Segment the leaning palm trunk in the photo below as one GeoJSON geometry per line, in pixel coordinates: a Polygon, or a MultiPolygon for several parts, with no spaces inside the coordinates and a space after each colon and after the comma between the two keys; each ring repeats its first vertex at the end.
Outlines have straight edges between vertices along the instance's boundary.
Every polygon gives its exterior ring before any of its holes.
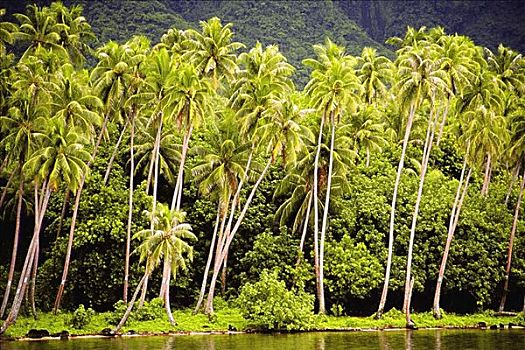
{"type": "Polygon", "coordinates": [[[518,176],[520,168],[520,162],[518,162],[518,163],[515,167],[510,184],[509,183],[509,188],[506,195],[504,204],[507,205],[515,182],[518,176]]]}
{"type": "Polygon", "coordinates": [[[449,95],[448,100],[443,113],[439,131],[438,136],[436,141],[436,145],[439,145],[441,141],[444,130],[444,127],[446,123],[446,116],[447,118],[449,107],[450,109],[451,101],[453,96],[450,92],[449,95]]]}
{"type": "MultiPolygon", "coordinates": [[[[195,308],[193,314],[196,314],[199,310],[202,304],[204,297],[209,271],[213,257],[213,253],[215,246],[216,239],[218,231],[219,223],[221,220],[220,210],[221,206],[220,200],[217,209],[217,215],[213,234],[209,252],[205,269],[203,276],[199,297],[195,308]]],[[[223,218],[223,222],[226,220],[223,218]]]]}
{"type": "Polygon", "coordinates": [[[310,215],[312,200],[312,196],[309,197],[308,203],[305,217],[304,222],[303,230],[300,242],[297,261],[295,265],[299,265],[301,261],[303,253],[304,245],[308,228],[309,219],[310,215]]]}
{"type": "MultiPolygon", "coordinates": [[[[314,182],[313,186],[314,222],[314,267],[316,279],[316,286],[317,298],[319,302],[323,296],[321,292],[321,283],[319,263],[319,213],[318,194],[319,190],[318,186],[319,170],[319,162],[322,139],[324,123],[324,115],[321,120],[318,138],[316,154],[314,161],[314,182]]],[[[321,313],[321,308],[319,308],[319,312],[321,313]]]]}
{"type": "Polygon", "coordinates": [[[107,113],[104,119],[99,135],[90,159],[87,164],[85,172],[82,175],[76,194],[70,229],[68,240],[68,244],[66,250],[66,254],[61,282],[59,286],[53,309],[53,313],[56,314],[60,306],[64,290],[69,268],[73,241],[79,207],[80,203],[80,199],[85,182],[89,169],[93,163],[98,152],[103,136],[104,135],[109,117],[109,113],[107,113]]]}
{"type": "Polygon", "coordinates": [[[218,275],[227,253],[230,245],[243,220],[259,186],[269,169],[272,162],[272,157],[270,157],[265,167],[254,185],[236,222],[230,233],[227,229],[224,235],[224,246],[219,250],[219,254],[216,256],[213,273],[207,298],[205,312],[207,314],[213,314],[213,303],[214,293],[218,275]]]}
{"type": "Polygon", "coordinates": [[[413,253],[413,249],[417,219],[419,212],[419,208],[421,201],[425,178],[427,170],[430,153],[432,148],[435,127],[434,114],[431,112],[428,125],[421,167],[420,180],[411,226],[408,251],[407,262],[405,288],[405,293],[403,309],[405,313],[407,326],[413,325],[410,316],[410,302],[412,294],[411,268],[413,253]]]}
{"type": "Polygon", "coordinates": [[[42,204],[39,211],[38,203],[39,203],[37,194],[38,188],[35,183],[35,225],[33,234],[24,263],[19,281],[11,309],[6,319],[0,328],[0,335],[5,333],[6,329],[15,322],[18,316],[31,273],[31,269],[34,263],[37,241],[43,219],[43,214],[46,210],[51,192],[50,188],[46,181],[43,187],[42,204]]]}
{"type": "Polygon", "coordinates": [[[70,198],[71,191],[67,188],[66,187],[66,191],[60,217],[59,222],[56,233],[56,238],[58,238],[59,237],[62,230],[64,220],[68,206],[70,198]]]}
{"type": "Polygon", "coordinates": [[[129,119],[124,126],[120,134],[109,161],[107,167],[104,177],[103,181],[104,185],[106,184],[109,178],[111,172],[112,166],[113,163],[121,143],[129,122],[129,119]]]}
{"type": "Polygon", "coordinates": [[[165,293],[165,307],[168,318],[169,321],[172,326],[175,326],[176,324],[171,310],[169,289],[170,277],[172,276],[168,276],[167,281],[167,287],[165,293]]]}
{"type": "Polygon", "coordinates": [[[456,193],[456,194],[450,218],[447,238],[445,246],[437,280],[433,306],[433,314],[436,319],[441,319],[440,300],[442,283],[444,276],[446,265],[451,244],[459,218],[463,202],[466,195],[472,170],[471,168],[463,185],[464,176],[467,164],[465,155],[465,158],[462,170],[456,193]]]}
{"type": "Polygon", "coordinates": [[[36,279],[38,267],[38,262],[40,247],[39,237],[38,235],[37,239],[33,262],[33,265],[31,275],[29,294],[29,298],[31,307],[31,311],[35,320],[37,320],[38,316],[36,308],[35,295],[36,283],[36,279]]]}
{"type": "MultiPolygon", "coordinates": [[[[179,165],[178,173],[175,187],[171,205],[171,210],[180,210],[181,204],[182,194],[183,190],[184,168],[186,157],[189,146],[189,141],[191,137],[193,129],[193,125],[190,125],[189,130],[183,138],[183,142],[181,156],[181,161],[179,165]]],[[[165,270],[163,270],[163,275],[161,284],[161,288],[158,296],[162,299],[164,294],[170,286],[165,282],[168,280],[171,273],[171,268],[170,266],[165,270]]]]}
{"type": "MultiPolygon", "coordinates": [[[[10,185],[13,179],[16,172],[12,172],[8,179],[8,181],[3,190],[0,199],[0,208],[2,208],[10,185]]],[[[23,161],[20,163],[23,164],[23,161]]]]}
{"type": "Polygon", "coordinates": [[[8,279],[6,287],[3,298],[2,304],[0,308],[0,318],[2,318],[6,309],[10,293],[12,283],[13,279],[17,256],[20,230],[21,220],[21,211],[23,199],[23,182],[24,181],[20,180],[18,195],[18,199],[16,216],[16,220],[14,238],[10,266],[8,275],[8,279]]]}
{"type": "Polygon", "coordinates": [[[394,229],[395,211],[397,198],[397,194],[401,177],[402,170],[403,170],[406,151],[416,108],[414,102],[410,108],[409,116],[406,127],[401,156],[398,166],[394,188],[391,207],[390,220],[389,232],[388,251],[387,262],[385,270],[385,279],[378,310],[376,314],[376,318],[381,318],[385,307],[387,296],[390,277],[392,261],[394,234],[394,229]]]}
{"type": "Polygon", "coordinates": [[[131,231],[133,211],[134,175],[134,149],[133,151],[134,143],[134,113],[133,111],[131,116],[130,145],[130,160],[131,164],[129,184],[128,216],[127,227],[126,239],[125,262],[124,280],[123,293],[123,299],[126,304],[127,300],[129,277],[129,264],[130,260],[131,240],[131,231]]]}
{"type": "Polygon", "coordinates": [[[328,214],[330,198],[332,176],[333,166],[333,157],[335,137],[335,120],[334,116],[335,112],[333,110],[331,113],[331,136],[330,149],[328,173],[327,186],[326,191],[325,202],[323,210],[323,215],[321,233],[319,249],[319,285],[320,289],[319,294],[319,314],[326,314],[324,291],[324,246],[326,234],[327,225],[328,221],[328,214]]]}
{"type": "Polygon", "coordinates": [[[125,312],[122,318],[119,323],[112,332],[114,333],[118,333],[119,331],[123,326],[126,322],[132,310],[137,297],[140,290],[143,285],[148,278],[149,275],[147,271],[141,279],[138,284],[125,312]]]}
{"type": "MultiPolygon", "coordinates": [[[[252,143],[252,149],[249,155],[244,173],[244,177],[240,181],[231,203],[230,214],[227,209],[222,223],[219,232],[217,244],[215,251],[215,256],[214,271],[217,267],[216,266],[219,256],[225,245],[226,238],[231,231],[232,226],[234,217],[239,200],[241,191],[251,169],[251,163],[253,158],[253,154],[255,146],[252,143]],[[226,223],[226,218],[228,214],[229,216],[227,224],[226,223]],[[226,224],[226,227],[223,226],[226,224]]],[[[207,299],[207,304],[204,311],[209,314],[213,312],[213,300],[211,300],[211,307],[208,307],[208,303],[209,295],[207,299]]]]}
{"type": "Polygon", "coordinates": [[[491,170],[491,154],[487,152],[487,157],[485,170],[483,183],[482,187],[481,194],[485,196],[488,194],[490,180],[491,170]]]}
{"type": "Polygon", "coordinates": [[[502,296],[499,307],[499,312],[503,312],[508,292],[509,281],[511,266],[513,250],[513,243],[517,227],[521,202],[525,185],[525,172],[524,170],[522,181],[520,186],[520,190],[518,198],[516,205],[512,227],[510,236],[509,241],[505,274],[504,287],[502,296]]]}

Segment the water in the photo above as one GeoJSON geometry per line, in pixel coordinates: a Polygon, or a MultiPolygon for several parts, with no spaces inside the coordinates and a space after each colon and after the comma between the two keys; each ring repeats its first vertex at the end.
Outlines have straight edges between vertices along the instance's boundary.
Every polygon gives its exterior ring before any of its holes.
{"type": "Polygon", "coordinates": [[[65,341],[12,342],[0,343],[0,350],[144,350],[278,350],[325,350],[370,349],[392,350],[397,349],[460,350],[476,349],[525,350],[525,329],[516,330],[432,330],[404,331],[360,332],[335,332],[264,335],[260,334],[168,336],[97,339],[80,339],[65,341]]]}

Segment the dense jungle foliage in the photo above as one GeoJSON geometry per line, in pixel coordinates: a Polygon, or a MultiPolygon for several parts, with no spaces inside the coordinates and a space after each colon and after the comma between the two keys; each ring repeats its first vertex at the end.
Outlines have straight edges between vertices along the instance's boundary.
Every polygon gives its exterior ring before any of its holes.
{"type": "MultiPolygon", "coordinates": [[[[83,306],[100,311],[116,309],[123,319],[113,321],[118,332],[135,305],[140,310],[151,299],[165,306],[169,321],[174,324],[171,306],[205,312],[213,319],[215,303],[241,306],[243,316],[275,327],[303,328],[314,309],[322,314],[377,314],[394,307],[402,310],[410,327],[412,310],[431,310],[437,319],[443,310],[461,312],[491,309],[522,309],[525,283],[525,240],[521,203],[524,186],[525,124],[525,61],[520,53],[502,45],[493,50],[479,46],[466,36],[446,33],[443,28],[410,28],[401,36],[388,39],[392,51],[372,48],[345,50],[343,37],[319,34],[312,49],[303,41],[290,64],[278,45],[249,40],[241,44],[231,26],[214,17],[185,28],[179,15],[157,19],[175,22],[157,41],[131,34],[125,42],[99,42],[81,6],[53,3],[48,6],[33,5],[0,24],[0,87],[2,244],[0,249],[1,335],[22,312],[36,314],[41,310],[78,309],[79,322],[90,315],[83,306]],[[305,78],[304,84],[292,74],[299,69],[305,78]]],[[[311,4],[309,19],[327,14],[311,4]]],[[[281,7],[283,17],[294,8],[289,2],[281,7]]]]}

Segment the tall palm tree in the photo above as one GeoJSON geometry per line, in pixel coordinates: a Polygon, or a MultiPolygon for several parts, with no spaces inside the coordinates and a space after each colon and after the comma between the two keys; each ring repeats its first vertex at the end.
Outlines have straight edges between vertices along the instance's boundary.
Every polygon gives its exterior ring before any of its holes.
{"type": "Polygon", "coordinates": [[[197,302],[194,312],[198,312],[203,301],[210,267],[212,262],[216,239],[222,240],[228,212],[231,196],[237,189],[239,183],[239,179],[244,178],[244,168],[249,145],[245,144],[236,144],[234,140],[222,136],[221,131],[217,130],[210,140],[210,149],[197,148],[195,151],[203,157],[202,161],[192,169],[192,173],[199,184],[199,191],[206,196],[212,196],[217,198],[217,215],[213,234],[198,301],[197,302]]]}
{"type": "Polygon", "coordinates": [[[376,104],[378,100],[386,95],[388,88],[388,84],[392,82],[393,76],[393,64],[389,59],[383,56],[377,56],[376,49],[368,47],[365,47],[359,57],[358,56],[357,73],[358,77],[363,87],[365,103],[371,104],[376,104]]]}
{"type": "Polygon", "coordinates": [[[216,91],[220,85],[221,78],[226,78],[228,82],[233,80],[234,74],[237,68],[236,56],[235,52],[245,46],[237,42],[232,42],[233,32],[230,28],[234,25],[230,23],[223,26],[219,18],[214,17],[206,21],[200,21],[202,33],[194,30],[188,30],[189,39],[187,43],[189,49],[182,56],[183,61],[187,58],[191,60],[197,69],[202,77],[211,77],[213,87],[216,91]]]}
{"type": "MultiPolygon", "coordinates": [[[[525,155],[525,122],[525,105],[522,98],[515,111],[511,115],[511,119],[510,119],[512,131],[512,135],[510,143],[512,145],[510,150],[514,157],[522,161],[525,155]]],[[[516,204],[512,226],[507,251],[507,259],[505,271],[504,286],[502,296],[500,301],[499,310],[501,312],[503,311],[505,306],[509,283],[512,259],[514,240],[517,228],[519,213],[525,185],[525,172],[522,176],[522,180],[518,197],[516,204]]]]}
{"type": "MultiPolygon", "coordinates": [[[[333,151],[336,129],[336,121],[340,120],[344,113],[351,112],[355,107],[361,86],[353,68],[355,62],[353,58],[344,55],[344,48],[337,47],[334,43],[327,39],[324,45],[313,46],[319,58],[304,60],[305,64],[313,68],[312,77],[305,89],[306,93],[312,98],[312,105],[321,111],[322,117],[318,140],[318,148],[315,161],[314,172],[314,198],[317,198],[318,191],[317,184],[318,165],[324,121],[329,121],[331,133],[329,168],[327,178],[328,182],[327,187],[321,227],[317,281],[317,287],[320,314],[326,314],[324,296],[324,245],[327,226],[333,164],[333,151]]],[[[314,199],[314,237],[317,237],[318,227],[318,204],[314,199]]]]}
{"type": "Polygon", "coordinates": [[[430,92],[434,90],[435,86],[443,81],[443,71],[436,69],[436,65],[434,61],[430,59],[428,49],[424,47],[422,49],[410,46],[401,48],[398,52],[399,55],[396,62],[398,69],[398,79],[394,87],[397,92],[398,101],[400,102],[404,111],[408,111],[408,117],[406,122],[401,157],[398,165],[392,200],[390,218],[387,261],[385,271],[385,279],[380,301],[376,317],[380,318],[383,314],[387,296],[390,277],[393,250],[394,232],[395,213],[397,198],[397,194],[404,163],[406,151],[416,111],[419,108],[425,97],[430,95],[430,92]]]}
{"type": "Polygon", "coordinates": [[[0,329],[2,335],[10,325],[15,322],[19,312],[29,276],[33,270],[32,278],[34,278],[38,264],[38,256],[39,234],[41,230],[44,217],[51,192],[57,190],[62,182],[66,183],[71,192],[76,192],[79,188],[87,168],[87,162],[90,156],[84,147],[88,142],[76,128],[67,127],[64,121],[59,119],[52,119],[42,124],[47,126],[46,132],[41,134],[42,140],[42,146],[33,153],[24,166],[27,172],[34,174],[35,202],[35,223],[33,237],[30,244],[13,304],[10,312],[6,320],[0,329]]]}
{"type": "Polygon", "coordinates": [[[206,302],[205,313],[213,314],[213,301],[217,277],[221,267],[227,256],[230,245],[243,220],[257,190],[274,159],[273,151],[276,146],[280,134],[272,135],[272,142],[268,142],[266,151],[269,156],[268,161],[260,173],[235,223],[233,223],[236,207],[239,202],[241,190],[243,186],[251,176],[252,161],[261,142],[261,135],[270,136],[266,133],[257,133],[258,128],[273,117],[272,112],[268,112],[272,107],[273,101],[279,100],[292,89],[293,84],[289,78],[293,71],[293,67],[287,63],[285,58],[279,51],[278,47],[271,45],[263,49],[262,44],[258,43],[249,52],[241,54],[239,58],[241,69],[236,80],[233,84],[232,93],[229,104],[237,111],[235,115],[240,125],[240,137],[250,143],[251,147],[244,172],[245,178],[241,179],[231,203],[228,221],[222,241],[218,242],[213,273],[206,302]]]}
{"type": "MultiPolygon", "coordinates": [[[[140,254],[140,261],[145,263],[145,273],[138,285],[125,313],[113,332],[117,333],[126,322],[133,307],[138,294],[145,280],[160,263],[170,266],[174,277],[179,269],[186,270],[187,266],[186,261],[193,259],[193,248],[186,240],[196,241],[197,237],[192,233],[190,224],[184,223],[185,213],[180,211],[170,210],[168,206],[161,203],[156,208],[157,212],[154,216],[150,211],[146,213],[149,217],[153,216],[155,221],[155,228],[152,234],[150,229],[140,231],[134,235],[134,238],[139,238],[143,241],[137,249],[140,254]]],[[[165,297],[165,307],[169,320],[172,325],[176,324],[171,311],[168,288],[165,297]]]]}
{"type": "MultiPolygon", "coordinates": [[[[129,75],[129,66],[126,62],[129,52],[123,47],[114,42],[110,42],[98,50],[99,61],[96,67],[92,70],[90,78],[93,83],[94,92],[101,97],[104,104],[105,115],[97,138],[92,151],[91,157],[87,164],[89,169],[92,165],[97,154],[103,137],[106,133],[106,129],[110,116],[116,115],[120,116],[122,106],[125,100],[125,80],[129,75]]],[[[71,253],[78,212],[82,190],[88,173],[84,172],[83,177],[80,182],[79,188],[76,193],[71,222],[64,266],[61,280],[54,303],[53,312],[56,313],[60,307],[61,302],[69,269],[71,253]]]]}

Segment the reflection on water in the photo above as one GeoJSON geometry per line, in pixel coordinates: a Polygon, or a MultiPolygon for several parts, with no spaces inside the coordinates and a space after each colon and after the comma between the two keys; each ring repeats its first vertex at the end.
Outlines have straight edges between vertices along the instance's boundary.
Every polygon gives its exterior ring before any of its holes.
{"type": "Polygon", "coordinates": [[[426,349],[435,350],[468,349],[482,349],[521,350],[525,349],[525,330],[517,329],[513,330],[482,331],[478,330],[438,330],[358,332],[327,332],[291,334],[275,334],[271,335],[257,334],[231,335],[209,335],[150,337],[140,337],[105,339],[81,339],[66,341],[55,340],[46,342],[12,342],[0,343],[0,350],[56,350],[60,349],[69,350],[136,350],[256,350],[260,349],[271,350],[327,350],[366,349],[394,350],[399,349],[413,350],[426,349]]]}

